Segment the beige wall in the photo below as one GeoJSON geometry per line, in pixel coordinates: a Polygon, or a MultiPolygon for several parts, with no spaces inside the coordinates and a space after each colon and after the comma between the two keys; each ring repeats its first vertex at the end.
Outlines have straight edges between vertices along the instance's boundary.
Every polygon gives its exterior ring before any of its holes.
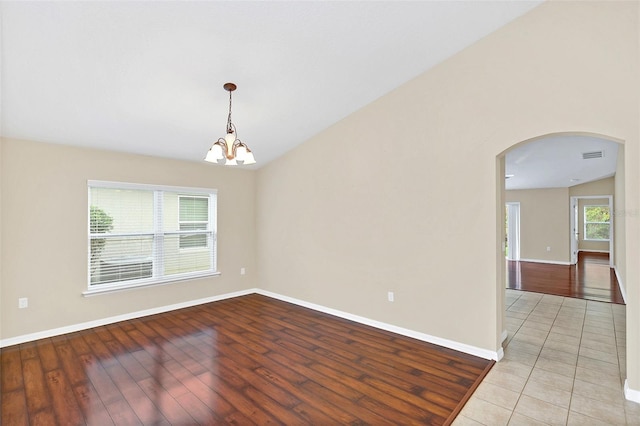
{"type": "Polygon", "coordinates": [[[547,189],[512,190],[506,192],[506,202],[520,202],[520,260],[546,261],[564,263],[569,263],[571,259],[570,238],[570,222],[569,192],[568,188],[553,188],[547,189]]]}
{"type": "Polygon", "coordinates": [[[2,145],[1,167],[2,221],[2,272],[1,339],[7,339],[22,335],[194,300],[254,287],[256,283],[255,252],[255,172],[231,169],[205,164],[15,140],[3,140],[2,145]],[[88,297],[81,294],[87,287],[87,180],[104,180],[164,185],[189,186],[218,189],[218,269],[223,275],[211,278],[177,282],[165,285],[88,297]],[[17,309],[18,297],[29,297],[28,309],[17,309]],[[248,275],[240,276],[240,267],[245,267],[248,275]]]}
{"type": "Polygon", "coordinates": [[[2,249],[3,245],[2,240],[2,233],[3,225],[2,214],[3,210],[2,197],[2,189],[3,185],[2,172],[2,157],[3,147],[4,143],[2,138],[0,136],[0,339],[2,339],[2,330],[3,308],[3,292],[4,294],[3,285],[3,267],[2,269],[3,262],[2,249]]]}
{"type": "MultiPolygon", "coordinates": [[[[614,195],[616,186],[614,177],[610,177],[590,182],[572,186],[569,189],[569,196],[573,197],[580,196],[614,195]]],[[[624,161],[623,153],[618,159],[618,163],[623,163],[624,161]]],[[[620,144],[619,150],[624,150],[624,146],[620,144]]]]}
{"type": "MultiPolygon", "coordinates": [[[[504,205],[503,179],[496,176],[496,158],[517,143],[555,132],[583,132],[609,136],[625,142],[626,170],[626,245],[628,294],[634,297],[627,310],[629,320],[640,325],[639,241],[638,112],[638,3],[632,2],[548,2],[431,70],[400,87],[324,131],[258,172],[258,263],[261,288],[432,335],[495,351],[499,349],[502,287],[499,277],[501,221],[496,219],[504,205]],[[395,290],[396,302],[385,301],[387,291],[395,290]]],[[[636,334],[627,333],[630,387],[640,390],[640,334],[636,325],[629,326],[636,334]]]]}
{"type": "MultiPolygon", "coordinates": [[[[505,192],[505,202],[519,202],[521,218],[520,229],[520,248],[521,260],[548,261],[552,262],[569,263],[571,259],[570,206],[570,196],[581,196],[614,195],[614,178],[612,177],[567,188],[531,189],[527,190],[510,190],[505,192]],[[551,247],[551,251],[547,251],[546,247],[551,247]]],[[[578,249],[609,252],[609,242],[585,241],[581,230],[578,249]]],[[[580,199],[579,204],[579,212],[581,212],[585,204],[608,204],[608,199],[580,199]]],[[[583,229],[583,215],[579,213],[579,230],[583,229]]]]}

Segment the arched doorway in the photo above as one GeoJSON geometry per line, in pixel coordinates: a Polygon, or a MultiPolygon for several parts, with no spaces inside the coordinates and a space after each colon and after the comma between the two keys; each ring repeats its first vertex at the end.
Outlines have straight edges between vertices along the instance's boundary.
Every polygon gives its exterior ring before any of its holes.
{"type": "MultiPolygon", "coordinates": [[[[532,234],[531,227],[520,236],[520,257],[525,260],[569,265],[572,261],[572,239],[575,232],[570,216],[572,188],[577,188],[598,180],[616,176],[614,194],[593,194],[613,197],[612,211],[625,209],[619,202],[624,199],[624,174],[617,173],[619,166],[624,166],[624,146],[622,141],[605,135],[575,132],[563,132],[543,135],[516,143],[496,157],[497,185],[496,219],[498,226],[497,245],[497,257],[498,329],[499,348],[508,335],[505,323],[504,306],[507,275],[505,266],[506,216],[505,205],[516,202],[506,191],[517,190],[547,189],[551,192],[556,192],[554,202],[545,207],[546,200],[537,204],[540,225],[532,234]],[[553,210],[558,202],[562,202],[554,223],[546,223],[540,212],[547,213],[545,209],[553,210]],[[609,168],[593,167],[602,165],[605,159],[609,168]]],[[[624,224],[615,224],[612,219],[611,248],[611,266],[615,266],[615,246],[622,247],[624,243],[624,224]]],[[[523,212],[531,222],[532,211],[523,212]]],[[[583,199],[589,197],[578,191],[583,199]]]]}

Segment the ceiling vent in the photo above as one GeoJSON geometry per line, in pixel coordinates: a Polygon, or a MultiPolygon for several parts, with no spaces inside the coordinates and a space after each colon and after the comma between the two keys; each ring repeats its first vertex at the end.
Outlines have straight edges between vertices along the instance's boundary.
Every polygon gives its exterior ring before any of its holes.
{"type": "Polygon", "coordinates": [[[604,151],[600,150],[602,151],[598,151],[588,152],[582,153],[582,157],[584,160],[591,159],[603,158],[604,156],[604,151]]]}

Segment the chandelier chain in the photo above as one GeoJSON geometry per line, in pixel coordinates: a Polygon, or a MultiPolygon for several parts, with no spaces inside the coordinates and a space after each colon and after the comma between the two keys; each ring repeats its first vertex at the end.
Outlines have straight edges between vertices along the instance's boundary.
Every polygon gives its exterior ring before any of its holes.
{"type": "Polygon", "coordinates": [[[229,91],[229,109],[227,125],[227,133],[233,133],[233,127],[231,118],[232,100],[232,91],[229,91]]]}

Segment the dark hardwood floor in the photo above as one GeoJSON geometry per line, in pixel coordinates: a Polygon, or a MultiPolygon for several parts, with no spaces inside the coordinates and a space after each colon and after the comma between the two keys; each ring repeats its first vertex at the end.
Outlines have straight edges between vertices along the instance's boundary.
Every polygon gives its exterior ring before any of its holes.
{"type": "Polygon", "coordinates": [[[120,425],[285,424],[289,425],[312,424],[449,424],[491,367],[493,362],[345,320],[259,295],[250,295],[1,349],[1,425],[120,425]]]}
{"type": "Polygon", "coordinates": [[[599,301],[620,304],[625,304],[622,296],[614,270],[609,267],[609,259],[608,254],[599,253],[579,252],[578,263],[574,265],[561,265],[514,261],[507,261],[507,288],[535,292],[599,301]]]}

